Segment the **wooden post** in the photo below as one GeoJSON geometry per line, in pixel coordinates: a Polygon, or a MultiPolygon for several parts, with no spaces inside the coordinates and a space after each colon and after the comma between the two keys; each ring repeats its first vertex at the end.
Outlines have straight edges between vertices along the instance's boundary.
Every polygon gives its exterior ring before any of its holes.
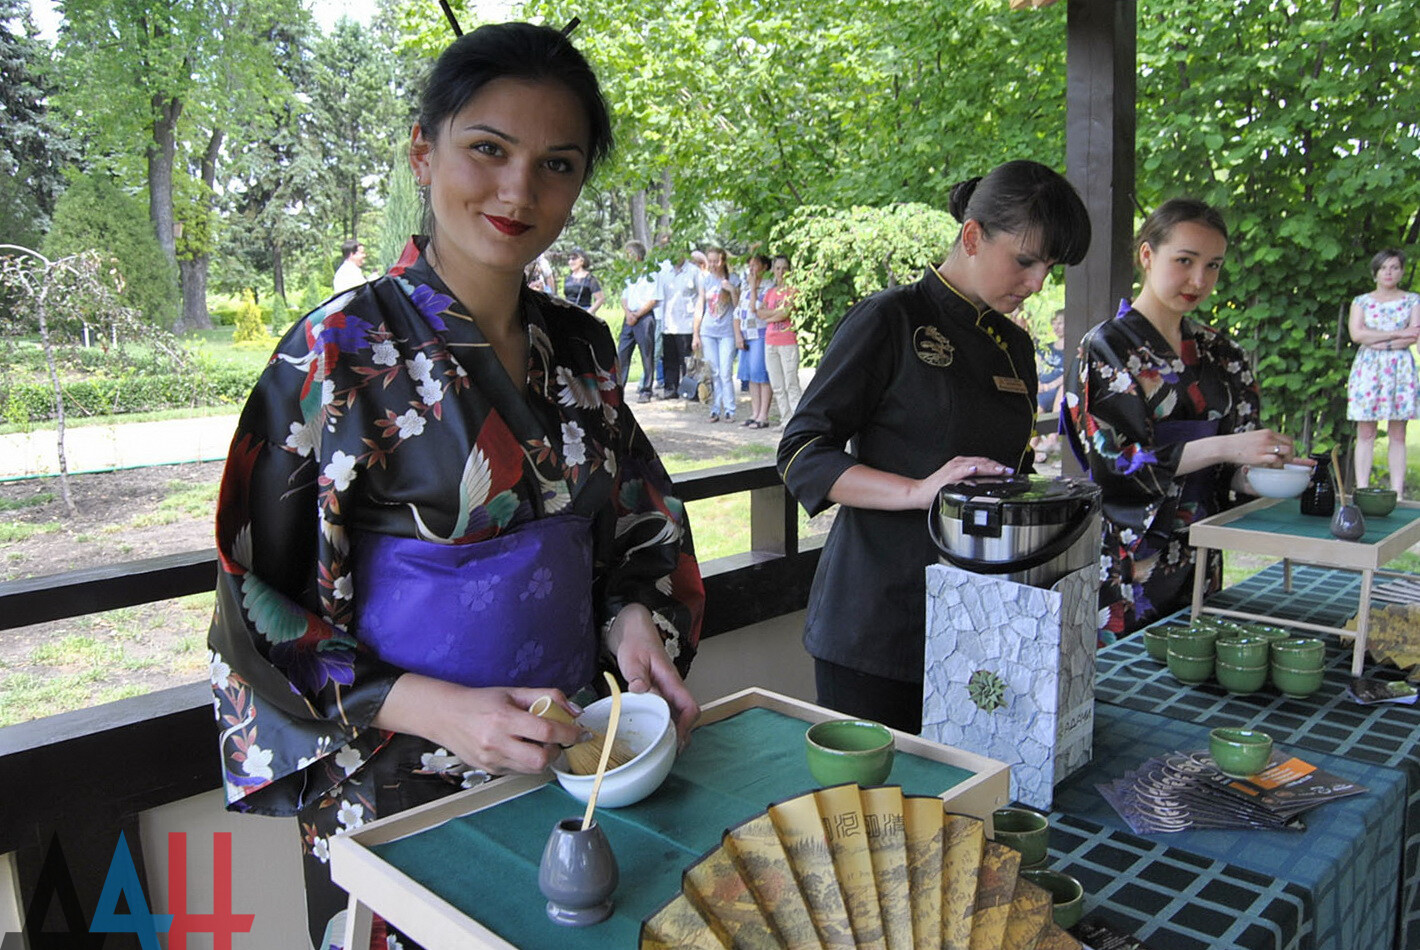
{"type": "MultiPolygon", "coordinates": [[[[1067,177],[1078,190],[1090,214],[1093,231],[1091,247],[1084,263],[1066,269],[1065,329],[1067,372],[1073,374],[1073,360],[1078,342],[1090,327],[1113,316],[1121,298],[1129,295],[1132,287],[1132,242],[1135,194],[1136,0],[1069,0],[1067,11],[1067,177]]],[[[1079,470],[1068,451],[1063,461],[1067,473],[1079,470]]]]}

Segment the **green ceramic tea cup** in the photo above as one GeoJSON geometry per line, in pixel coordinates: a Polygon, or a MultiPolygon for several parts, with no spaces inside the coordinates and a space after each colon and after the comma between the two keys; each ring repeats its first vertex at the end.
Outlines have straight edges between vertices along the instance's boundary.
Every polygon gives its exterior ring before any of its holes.
{"type": "Polygon", "coordinates": [[[1254,775],[1264,770],[1271,756],[1273,739],[1262,731],[1220,727],[1210,731],[1209,750],[1217,769],[1232,777],[1246,777],[1254,775]]]}
{"type": "Polygon", "coordinates": [[[1252,666],[1241,666],[1225,662],[1220,655],[1215,665],[1215,675],[1219,685],[1230,692],[1239,694],[1256,692],[1264,686],[1268,678],[1269,666],[1266,662],[1252,666]]]}
{"type": "Polygon", "coordinates": [[[1364,515],[1379,517],[1388,516],[1395,508],[1397,504],[1397,494],[1392,488],[1356,488],[1354,492],[1354,502],[1364,515]]]}
{"type": "Polygon", "coordinates": [[[1067,930],[1080,921],[1083,913],[1083,887],[1078,880],[1065,873],[1046,869],[1022,870],[1019,875],[1050,893],[1052,898],[1052,916],[1057,926],[1067,930]]]}
{"type": "Polygon", "coordinates": [[[1155,631],[1146,627],[1141,633],[1146,651],[1150,657],[1159,662],[1167,662],[1168,636],[1166,631],[1155,631]]]}
{"type": "Polygon", "coordinates": [[[994,840],[1021,853],[1021,870],[1035,868],[1046,861],[1049,832],[1049,822],[1045,815],[1028,809],[1008,807],[995,810],[993,814],[994,840]]]}
{"type": "Polygon", "coordinates": [[[1199,630],[1192,628],[1176,628],[1168,632],[1167,647],[1169,653],[1187,657],[1200,658],[1212,658],[1215,654],[1215,645],[1218,638],[1217,630],[1199,630]]]}
{"type": "Polygon", "coordinates": [[[1176,678],[1185,683],[1196,684],[1205,682],[1213,675],[1215,662],[1214,657],[1210,656],[1200,658],[1180,655],[1170,647],[1167,662],[1170,673],[1176,678]]]}
{"type": "Polygon", "coordinates": [[[1325,642],[1315,638],[1302,637],[1273,641],[1270,645],[1270,654],[1273,661],[1279,661],[1291,666],[1309,669],[1314,661],[1318,666],[1324,662],[1325,652],[1325,642]]]}
{"type": "Polygon", "coordinates": [[[1248,636],[1219,640],[1216,644],[1217,661],[1243,667],[1266,666],[1270,658],[1270,647],[1271,641],[1263,636],[1248,636]]]}
{"type": "Polygon", "coordinates": [[[1271,679],[1274,686],[1287,697],[1300,699],[1306,698],[1316,692],[1322,686],[1324,675],[1322,670],[1302,670],[1280,665],[1274,662],[1271,667],[1271,679]]]}
{"type": "Polygon", "coordinates": [[[817,723],[807,728],[805,745],[808,766],[813,777],[824,786],[853,783],[863,786],[881,785],[891,772],[894,754],[894,739],[889,729],[878,723],[865,720],[841,719],[817,723]]]}

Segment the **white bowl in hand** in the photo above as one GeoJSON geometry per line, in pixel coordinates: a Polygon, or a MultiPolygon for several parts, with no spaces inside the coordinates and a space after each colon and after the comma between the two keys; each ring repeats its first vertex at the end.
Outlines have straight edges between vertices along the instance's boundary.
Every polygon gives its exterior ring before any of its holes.
{"type": "MultiPolygon", "coordinates": [[[[615,808],[627,806],[646,798],[661,785],[674,763],[677,749],[677,735],[668,704],[657,694],[623,692],[621,713],[615,743],[625,742],[635,757],[619,767],[606,770],[598,796],[597,807],[615,808]]],[[[595,780],[595,774],[581,775],[568,771],[565,752],[554,760],[551,768],[559,784],[575,798],[584,803],[589,799],[595,780]]],[[[609,696],[588,705],[578,720],[585,728],[605,735],[610,718],[612,700],[609,696]]]]}
{"type": "Polygon", "coordinates": [[[1311,479],[1312,471],[1310,467],[1295,463],[1288,463],[1280,468],[1250,467],[1247,473],[1248,482],[1257,494],[1264,497],[1279,498],[1289,498],[1299,496],[1311,479]]]}

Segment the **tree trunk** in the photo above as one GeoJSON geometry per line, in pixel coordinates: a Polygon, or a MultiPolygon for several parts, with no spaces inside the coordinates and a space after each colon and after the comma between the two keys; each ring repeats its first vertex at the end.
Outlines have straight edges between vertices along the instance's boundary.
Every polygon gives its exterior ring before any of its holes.
{"type": "Polygon", "coordinates": [[[284,266],[282,248],[280,241],[273,241],[271,247],[274,288],[274,293],[284,299],[286,295],[284,280],[284,266]]]}
{"type": "Polygon", "coordinates": [[[57,370],[57,363],[47,321],[47,302],[50,268],[47,262],[41,278],[45,283],[38,294],[35,307],[42,347],[44,352],[52,390],[56,417],[57,449],[61,495],[68,512],[71,516],[77,511],[69,486],[65,441],[65,405],[62,387],[57,370]]]}
{"type": "MultiPolygon", "coordinates": [[[[201,253],[179,263],[183,301],[183,306],[180,327],[187,330],[202,329],[211,329],[212,325],[206,302],[206,291],[210,253],[204,248],[201,253]]],[[[200,162],[200,176],[205,187],[199,214],[206,216],[212,215],[212,198],[214,194],[215,168],[225,136],[224,129],[213,128],[200,162]]]]}
{"type": "Polygon", "coordinates": [[[670,233],[671,225],[671,212],[673,192],[673,180],[669,169],[663,169],[659,187],[660,197],[656,225],[657,236],[670,233]]]}
{"type": "Polygon", "coordinates": [[[639,189],[630,195],[630,210],[633,238],[649,248],[653,243],[650,235],[647,214],[646,189],[639,189]]]}
{"type": "Polygon", "coordinates": [[[178,261],[183,301],[182,316],[178,327],[178,331],[188,331],[200,329],[212,329],[211,319],[206,303],[206,289],[208,273],[208,255],[178,261]]]}
{"type": "Polygon", "coordinates": [[[173,204],[173,170],[176,140],[176,127],[183,108],[181,99],[165,99],[156,95],[152,101],[157,117],[153,125],[153,138],[147,149],[150,213],[159,245],[170,262],[176,261],[173,204]]]}

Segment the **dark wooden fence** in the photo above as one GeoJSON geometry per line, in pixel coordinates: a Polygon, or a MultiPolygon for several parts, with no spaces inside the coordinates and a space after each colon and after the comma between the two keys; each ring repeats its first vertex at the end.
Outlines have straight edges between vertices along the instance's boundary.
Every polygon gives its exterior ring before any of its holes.
{"type": "MultiPolygon", "coordinates": [[[[138,841],[138,816],[144,811],[213,789],[221,785],[210,691],[205,681],[0,729],[0,854],[16,852],[22,900],[28,907],[46,856],[58,842],[83,907],[94,907],[120,830],[131,844],[138,841]]],[[[749,551],[702,564],[707,592],[704,637],[713,636],[803,608],[818,557],[818,547],[800,551],[797,509],[770,462],[756,462],[696,471],[676,478],[679,497],[689,502],[746,492],[750,494],[749,551]]],[[[214,588],[217,566],[213,551],[197,551],[0,584],[0,637],[9,629],[209,591],[214,588]]],[[[54,898],[45,919],[54,930],[64,930],[61,902],[54,898]]],[[[107,946],[128,946],[127,939],[114,934],[107,946]]]]}

